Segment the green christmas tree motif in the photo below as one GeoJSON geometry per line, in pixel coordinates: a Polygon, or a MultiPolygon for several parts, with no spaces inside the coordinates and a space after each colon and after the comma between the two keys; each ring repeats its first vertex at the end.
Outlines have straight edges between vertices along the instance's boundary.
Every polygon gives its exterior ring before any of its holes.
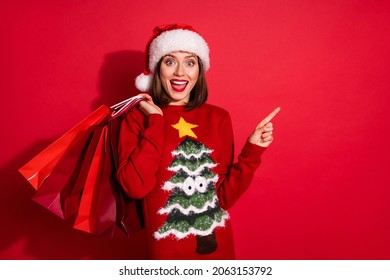
{"type": "Polygon", "coordinates": [[[166,222],[156,231],[154,235],[157,240],[172,235],[179,239],[192,235],[197,236],[197,252],[203,254],[211,253],[216,249],[217,245],[214,233],[215,228],[225,226],[225,222],[230,216],[220,206],[217,198],[215,185],[218,180],[218,175],[211,170],[217,165],[209,155],[214,152],[201,143],[188,137],[186,137],[172,154],[174,158],[168,170],[175,172],[173,176],[163,185],[163,189],[171,192],[170,196],[165,206],[158,211],[158,214],[164,215],[168,215],[166,222]]]}

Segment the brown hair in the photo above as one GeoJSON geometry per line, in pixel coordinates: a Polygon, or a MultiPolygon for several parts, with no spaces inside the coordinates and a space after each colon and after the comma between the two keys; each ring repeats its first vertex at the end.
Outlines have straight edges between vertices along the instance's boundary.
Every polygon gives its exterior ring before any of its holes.
{"type": "MultiPolygon", "coordinates": [[[[199,75],[196,83],[194,87],[191,91],[189,101],[185,106],[186,110],[191,110],[201,105],[206,102],[208,95],[208,89],[206,81],[204,67],[202,61],[197,56],[199,68],[199,75]]],[[[156,70],[153,76],[153,80],[152,85],[150,92],[154,102],[158,106],[163,107],[168,106],[171,100],[168,94],[164,89],[161,82],[160,75],[160,68],[162,61],[164,57],[159,60],[156,66],[156,70]]]]}

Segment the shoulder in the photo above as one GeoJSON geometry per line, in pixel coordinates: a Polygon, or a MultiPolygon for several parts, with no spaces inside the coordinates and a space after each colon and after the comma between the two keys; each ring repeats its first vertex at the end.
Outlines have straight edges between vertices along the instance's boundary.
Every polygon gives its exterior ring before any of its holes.
{"type": "Polygon", "coordinates": [[[138,107],[137,105],[129,110],[124,115],[125,118],[128,119],[142,120],[146,117],[145,116],[138,107]]]}
{"type": "Polygon", "coordinates": [[[122,119],[122,124],[126,126],[134,127],[138,127],[140,129],[146,126],[147,120],[147,118],[138,107],[137,105],[136,107],[132,108],[127,112],[123,114],[122,119]]]}

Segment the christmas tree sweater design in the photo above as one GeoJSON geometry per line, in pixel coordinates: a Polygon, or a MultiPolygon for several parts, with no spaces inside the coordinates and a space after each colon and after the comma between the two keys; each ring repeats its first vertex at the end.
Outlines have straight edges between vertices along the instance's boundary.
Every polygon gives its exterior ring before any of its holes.
{"type": "MultiPolygon", "coordinates": [[[[168,218],[164,224],[154,235],[156,239],[164,238],[171,234],[179,239],[183,238],[191,234],[198,236],[209,236],[213,240],[213,231],[216,227],[225,226],[225,221],[230,216],[219,205],[218,198],[216,194],[215,184],[218,180],[218,175],[211,170],[217,165],[210,156],[212,150],[208,148],[201,143],[188,137],[186,137],[172,154],[175,157],[168,169],[169,171],[173,171],[174,175],[164,184],[162,188],[167,191],[171,192],[169,199],[165,206],[158,211],[158,214],[168,214],[168,218]]],[[[216,248],[216,241],[214,241],[210,249],[203,253],[206,253],[216,248]]],[[[197,243],[202,243],[201,237],[197,243]]],[[[201,253],[199,248],[197,248],[197,252],[201,253]]]]}
{"type": "Polygon", "coordinates": [[[128,196],[137,199],[142,199],[146,239],[145,249],[147,258],[154,259],[235,259],[234,244],[231,221],[227,212],[235,203],[250,185],[254,172],[260,164],[264,148],[246,142],[238,156],[238,160],[234,163],[233,136],[231,120],[227,111],[212,105],[205,104],[188,112],[184,106],[169,106],[162,108],[163,115],[146,115],[137,108],[130,111],[122,122],[118,146],[119,167],[117,173],[117,177],[128,196]]]}

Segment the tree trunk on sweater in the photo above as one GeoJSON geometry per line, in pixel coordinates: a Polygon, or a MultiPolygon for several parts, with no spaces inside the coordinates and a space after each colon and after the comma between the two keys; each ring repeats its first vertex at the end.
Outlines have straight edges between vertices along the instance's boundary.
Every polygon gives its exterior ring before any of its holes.
{"type": "Polygon", "coordinates": [[[217,243],[214,231],[209,235],[205,236],[197,236],[197,245],[196,252],[199,254],[209,254],[213,252],[217,249],[217,243]]]}

